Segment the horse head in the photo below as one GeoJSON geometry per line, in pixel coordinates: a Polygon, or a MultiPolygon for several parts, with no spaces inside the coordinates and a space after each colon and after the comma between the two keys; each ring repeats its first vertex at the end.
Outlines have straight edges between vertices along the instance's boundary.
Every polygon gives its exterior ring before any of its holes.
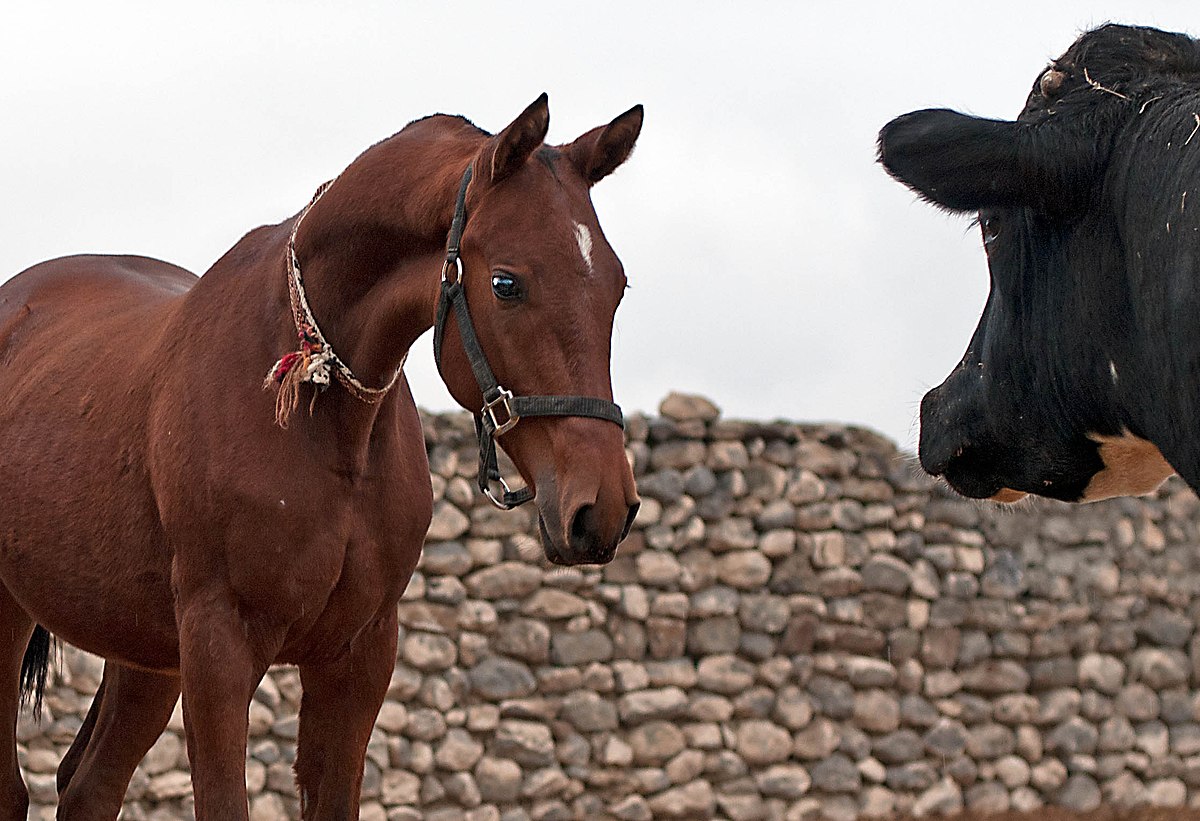
{"type": "Polygon", "coordinates": [[[437,330],[438,368],[454,399],[481,419],[481,472],[490,469],[487,449],[494,435],[508,454],[529,489],[494,499],[504,506],[535,498],[546,557],[557,564],[607,563],[630,528],[639,502],[623,439],[619,411],[613,403],[609,362],[614,315],[628,283],[621,264],[602,232],[590,198],[590,188],[621,165],[631,153],[643,122],[640,105],[563,146],[544,145],[549,119],[546,95],[542,95],[501,132],[484,140],[474,154],[462,182],[456,220],[462,230],[452,228],[437,330]],[[453,285],[462,304],[453,309],[446,290],[453,285]],[[494,378],[480,375],[479,359],[494,378]]]}

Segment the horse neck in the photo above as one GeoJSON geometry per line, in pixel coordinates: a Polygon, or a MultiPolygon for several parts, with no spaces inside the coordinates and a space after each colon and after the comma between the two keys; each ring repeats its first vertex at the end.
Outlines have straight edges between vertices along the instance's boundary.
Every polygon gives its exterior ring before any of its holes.
{"type": "MultiPolygon", "coordinates": [[[[433,168],[416,157],[384,174],[362,161],[371,151],[352,164],[305,216],[296,235],[296,251],[310,308],[328,342],[364,385],[378,388],[388,383],[415,340],[432,326],[440,279],[440,267],[459,179],[472,154],[464,147],[433,168]]],[[[251,232],[217,262],[186,298],[193,303],[183,314],[205,324],[203,335],[223,337],[244,354],[248,368],[266,369],[280,356],[298,347],[288,296],[287,247],[298,217],[251,232]]],[[[382,402],[369,404],[351,396],[339,383],[318,396],[312,417],[307,411],[311,388],[306,387],[291,425],[312,428],[313,437],[340,442],[338,458],[351,473],[362,469],[380,413],[395,408],[407,391],[403,378],[382,402]]]]}
{"type": "Polygon", "coordinates": [[[368,151],[344,172],[304,217],[296,233],[295,246],[310,306],[327,340],[364,385],[375,387],[387,384],[416,339],[432,326],[438,295],[440,268],[460,177],[470,158],[466,155],[447,162],[444,158],[432,168],[418,156],[388,157],[386,174],[368,151]]]}

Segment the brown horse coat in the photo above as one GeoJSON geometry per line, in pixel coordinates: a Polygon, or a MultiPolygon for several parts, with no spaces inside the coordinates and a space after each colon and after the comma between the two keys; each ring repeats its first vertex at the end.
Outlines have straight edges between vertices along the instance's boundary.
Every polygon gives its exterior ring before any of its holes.
{"type": "MultiPolygon", "coordinates": [[[[77,256],[35,265],[0,288],[0,633],[13,635],[0,702],[14,716],[22,655],[34,623],[107,660],[103,686],[58,776],[62,817],[115,817],[131,772],[165,725],[181,688],[198,819],[246,818],[244,764],[248,702],[269,664],[298,663],[304,687],[296,771],[306,818],[356,818],[365,747],[394,664],[397,635],[395,605],[415,567],[433,504],[420,422],[405,379],[375,405],[361,402],[336,384],[317,396],[310,416],[308,388],[287,429],[274,424],[274,395],[260,388],[270,364],[297,345],[287,295],[285,253],[294,220],[252,231],[200,278],[167,263],[140,257],[77,256]]],[[[587,189],[627,158],[642,124],[639,107],[559,150],[542,146],[548,120],[544,95],[495,138],[456,117],[427,117],[367,151],[348,167],[307,217],[295,241],[310,301],[326,335],[366,385],[384,385],[410,346],[432,323],[442,251],[458,179],[469,162],[481,170],[469,193],[463,252],[473,316],[496,373],[514,389],[612,397],[607,367],[612,318],[625,282],[620,265],[599,229],[587,189]],[[512,271],[526,290],[520,306],[501,303],[491,295],[491,271],[512,271]],[[589,258],[581,260],[580,225],[595,239],[589,258]]],[[[536,487],[550,552],[580,562],[571,528],[588,528],[589,542],[614,547],[637,499],[618,428],[595,419],[524,420],[504,441],[525,479],[536,487]]],[[[26,803],[8,720],[10,767],[0,766],[0,817],[24,817],[26,803]]],[[[479,398],[462,354],[450,354],[444,368],[448,386],[463,405],[477,409],[479,398]]]]}

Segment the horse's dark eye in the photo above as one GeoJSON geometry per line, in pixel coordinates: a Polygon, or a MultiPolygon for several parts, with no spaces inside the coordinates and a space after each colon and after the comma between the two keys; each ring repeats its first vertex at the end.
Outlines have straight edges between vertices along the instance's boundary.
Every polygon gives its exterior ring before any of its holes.
{"type": "Polygon", "coordinates": [[[518,282],[512,275],[503,272],[493,273],[492,282],[492,288],[494,293],[499,299],[506,300],[515,300],[520,298],[521,294],[521,290],[518,282]]]}

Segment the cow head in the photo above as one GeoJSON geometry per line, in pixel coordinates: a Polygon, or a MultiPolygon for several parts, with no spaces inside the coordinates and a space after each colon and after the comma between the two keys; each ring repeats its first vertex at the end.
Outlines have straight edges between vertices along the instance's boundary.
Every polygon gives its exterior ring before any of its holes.
{"type": "Polygon", "coordinates": [[[1200,153],[1200,104],[1179,105],[1181,94],[1196,100],[1200,47],[1189,37],[1145,28],[1108,25],[1087,33],[1039,75],[1021,114],[1015,121],[990,120],[946,110],[922,110],[899,117],[881,130],[879,158],[889,173],[928,201],[952,212],[977,214],[990,271],[990,295],[965,355],[946,381],[926,394],[921,406],[920,458],[923,467],[966,496],[1012,502],[1029,493],[1075,502],[1152,491],[1172,472],[1157,447],[1164,436],[1143,410],[1163,388],[1152,345],[1164,346],[1170,335],[1169,317],[1140,315],[1143,299],[1168,303],[1162,274],[1187,232],[1191,250],[1196,248],[1200,219],[1188,216],[1178,150],[1193,137],[1200,153]],[[1172,211],[1178,213],[1175,238],[1169,236],[1172,211]]]}

